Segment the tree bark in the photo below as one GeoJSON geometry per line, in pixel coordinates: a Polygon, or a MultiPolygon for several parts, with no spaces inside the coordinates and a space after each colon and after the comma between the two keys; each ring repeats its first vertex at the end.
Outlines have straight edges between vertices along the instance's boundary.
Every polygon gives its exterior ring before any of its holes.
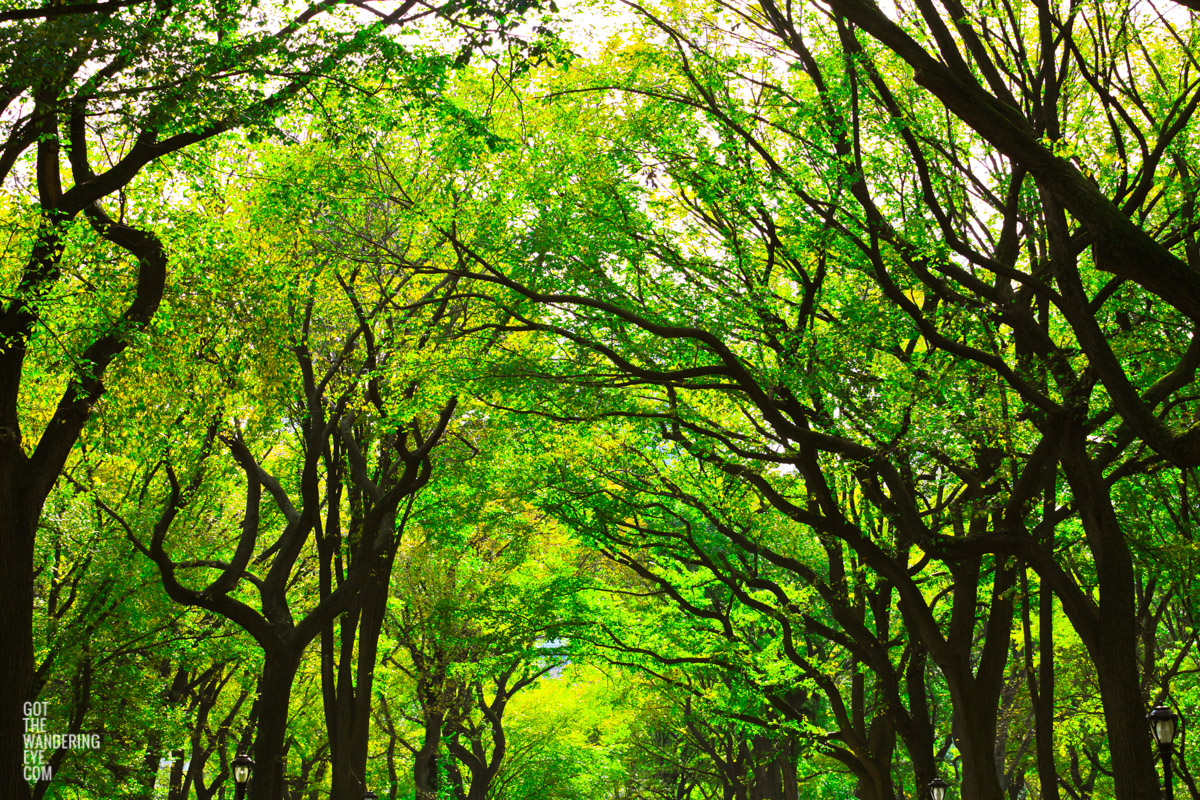
{"type": "Polygon", "coordinates": [[[0,518],[3,522],[4,535],[0,545],[5,551],[0,563],[0,643],[0,706],[3,716],[0,720],[0,797],[4,800],[29,800],[30,788],[24,777],[24,745],[23,741],[25,704],[31,700],[30,692],[34,669],[33,634],[33,577],[32,570],[37,516],[28,501],[22,476],[25,462],[18,442],[3,438],[4,433],[0,431],[0,518]]]}
{"type": "Polygon", "coordinates": [[[425,712],[424,725],[424,738],[421,748],[415,753],[413,762],[415,793],[415,800],[437,800],[439,784],[439,764],[438,753],[441,741],[444,713],[440,708],[430,708],[425,712]]]}
{"type": "MultiPolygon", "coordinates": [[[[1061,457],[1063,468],[1073,493],[1079,500],[1081,520],[1096,566],[1099,595],[1099,623],[1090,628],[1094,635],[1083,638],[1093,661],[1102,700],[1117,800],[1158,800],[1158,787],[1149,738],[1146,731],[1145,714],[1136,659],[1137,637],[1136,603],[1132,557],[1112,504],[1106,481],[1087,453],[1085,431],[1074,427],[1064,439],[1061,457]]],[[[1082,633],[1090,629],[1086,626],[1076,625],[1082,633]]]]}
{"type": "Polygon", "coordinates": [[[303,649],[287,643],[264,651],[263,671],[259,681],[258,720],[253,751],[255,763],[252,779],[248,787],[249,800],[283,800],[285,788],[285,766],[284,761],[290,693],[303,649]]]}
{"type": "Polygon", "coordinates": [[[1054,685],[1053,611],[1054,595],[1047,587],[1043,586],[1040,591],[1038,658],[1038,701],[1035,708],[1036,752],[1041,800],[1059,800],[1057,773],[1054,760],[1053,738],[1054,718],[1054,685]]]}
{"type": "MultiPolygon", "coordinates": [[[[331,784],[333,797],[360,797],[368,787],[364,784],[368,753],[371,711],[371,698],[378,644],[383,624],[394,552],[388,556],[386,565],[371,572],[359,598],[359,610],[345,613],[340,619],[340,643],[339,668],[335,677],[331,668],[323,671],[323,680],[334,682],[336,687],[326,685],[327,727],[331,750],[331,784]],[[329,693],[336,691],[331,703],[329,693]]],[[[332,647],[333,635],[322,637],[322,647],[332,647]]]]}

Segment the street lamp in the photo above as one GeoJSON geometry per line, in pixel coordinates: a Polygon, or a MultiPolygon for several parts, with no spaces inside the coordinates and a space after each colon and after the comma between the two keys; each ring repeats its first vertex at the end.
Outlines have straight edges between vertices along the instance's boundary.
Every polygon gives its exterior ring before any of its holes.
{"type": "Polygon", "coordinates": [[[1179,717],[1170,707],[1160,705],[1153,708],[1147,716],[1147,720],[1150,724],[1152,733],[1158,746],[1163,768],[1166,800],[1173,800],[1172,760],[1174,738],[1177,732],[1179,717]]]}
{"type": "Polygon", "coordinates": [[[249,780],[254,763],[252,759],[246,754],[239,754],[232,760],[232,771],[235,784],[235,800],[243,800],[246,790],[246,785],[249,780]]]}
{"type": "Polygon", "coordinates": [[[944,800],[945,794],[949,784],[939,777],[935,777],[928,785],[931,800],[944,800]]]}

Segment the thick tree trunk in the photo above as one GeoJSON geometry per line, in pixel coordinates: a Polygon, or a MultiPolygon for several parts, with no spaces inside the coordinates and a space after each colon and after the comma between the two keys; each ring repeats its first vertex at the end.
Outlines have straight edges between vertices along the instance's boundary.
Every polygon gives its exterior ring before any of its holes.
{"type": "Polygon", "coordinates": [[[25,704],[29,701],[34,668],[33,637],[33,555],[37,514],[25,494],[21,475],[25,462],[19,451],[19,442],[4,440],[5,432],[0,429],[0,522],[5,533],[0,545],[5,552],[0,559],[0,711],[0,800],[29,800],[30,790],[24,774],[24,730],[25,704]]]}
{"type": "MultiPolygon", "coordinates": [[[[505,703],[501,703],[491,709],[494,714],[490,728],[493,744],[493,749],[490,755],[486,752],[483,741],[483,728],[479,729],[477,737],[470,742],[470,758],[465,760],[471,776],[470,788],[466,793],[466,800],[485,800],[495,777],[504,759],[506,751],[506,736],[500,723],[505,703]]],[[[452,756],[462,751],[452,748],[452,756]]]]}
{"type": "Polygon", "coordinates": [[[997,778],[997,764],[995,754],[995,729],[984,729],[976,708],[965,709],[961,724],[956,725],[956,741],[961,754],[963,768],[961,790],[961,797],[976,800],[1007,800],[997,778]]]}
{"type": "Polygon", "coordinates": [[[360,796],[364,793],[361,773],[356,782],[352,767],[352,751],[351,744],[353,724],[354,692],[350,666],[353,662],[355,635],[360,615],[356,607],[345,613],[322,634],[322,676],[326,726],[330,747],[331,771],[331,798],[360,796]],[[337,656],[335,668],[335,651],[337,656]]]}
{"type": "MultiPolygon", "coordinates": [[[[891,764],[895,741],[895,729],[887,718],[876,715],[867,720],[866,686],[864,673],[856,671],[852,678],[851,701],[853,723],[859,737],[865,742],[866,750],[859,758],[862,769],[857,782],[858,796],[864,800],[893,800],[895,795],[891,774],[891,764]]],[[[768,800],[777,800],[772,795],[768,800]]]]}
{"type": "Polygon", "coordinates": [[[1079,498],[1081,520],[1096,566],[1099,594],[1098,623],[1081,630],[1094,665],[1105,718],[1116,800],[1158,800],[1159,792],[1136,659],[1137,637],[1136,602],[1132,557],[1111,501],[1107,483],[1087,452],[1085,432],[1075,428],[1065,437],[1061,461],[1074,496],[1079,498]]]}
{"type": "Polygon", "coordinates": [[[284,752],[286,742],[288,714],[291,689],[303,648],[281,646],[266,651],[262,676],[259,683],[258,718],[253,754],[255,761],[253,775],[248,788],[249,800],[284,800],[285,780],[284,752]]]}
{"type": "MultiPolygon", "coordinates": [[[[378,644],[385,612],[391,572],[391,557],[384,568],[371,572],[360,596],[361,610],[358,614],[346,613],[341,619],[339,667],[336,678],[337,689],[333,704],[332,724],[327,720],[332,756],[331,797],[361,797],[366,789],[365,780],[369,741],[372,691],[378,644]]],[[[327,670],[324,676],[327,681],[333,677],[327,670]]],[[[332,642],[332,637],[326,637],[322,643],[332,642]]]]}
{"type": "Polygon", "coordinates": [[[1116,796],[1116,800],[1159,800],[1158,777],[1155,773],[1150,736],[1145,719],[1147,709],[1142,701],[1132,637],[1126,637],[1121,630],[1107,630],[1107,625],[1102,627],[1100,652],[1093,655],[1098,683],[1102,700],[1116,796]]]}
{"type": "Polygon", "coordinates": [[[964,689],[955,702],[956,711],[962,714],[963,724],[959,726],[958,742],[963,759],[963,796],[980,800],[1006,800],[1000,777],[1004,772],[1002,759],[997,754],[998,714],[1006,676],[1006,666],[1010,648],[1014,610],[1011,591],[1015,584],[1016,572],[1012,565],[998,558],[995,564],[989,611],[985,626],[984,644],[973,679],[968,660],[962,663],[962,682],[964,689]]]}
{"type": "Polygon", "coordinates": [[[178,750],[173,753],[172,764],[170,773],[168,794],[167,796],[168,800],[186,800],[187,794],[184,782],[185,775],[184,771],[185,759],[184,750],[178,750]]]}
{"type": "MultiPolygon", "coordinates": [[[[919,787],[926,786],[939,774],[934,756],[934,734],[925,682],[927,653],[917,639],[911,647],[909,662],[904,674],[904,692],[908,701],[908,717],[899,719],[898,732],[912,762],[915,784],[919,788],[916,795],[920,796],[919,787]]],[[[896,793],[896,797],[902,797],[902,790],[896,793]]]]}
{"type": "Polygon", "coordinates": [[[421,749],[414,756],[414,772],[415,800],[437,800],[439,785],[439,772],[438,753],[441,740],[444,712],[433,708],[426,712],[424,739],[421,749]]]}

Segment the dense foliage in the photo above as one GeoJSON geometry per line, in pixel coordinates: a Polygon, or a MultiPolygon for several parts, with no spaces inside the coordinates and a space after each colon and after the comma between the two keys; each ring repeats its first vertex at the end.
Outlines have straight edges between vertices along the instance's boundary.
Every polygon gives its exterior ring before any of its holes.
{"type": "Polygon", "coordinates": [[[0,573],[0,798],[313,798],[709,800],[924,799],[939,776],[955,800],[1157,799],[1162,766],[1174,769],[1176,790],[1200,799],[1185,717],[1200,705],[1196,526],[1200,459],[1200,218],[1197,214],[1200,19],[1170,0],[996,0],[663,2],[563,7],[532,2],[104,3],[0,6],[0,174],[6,235],[0,262],[0,528],[6,553],[0,573]],[[1183,732],[1169,755],[1153,747],[1145,713],[1160,703],[1184,712],[1183,732]],[[255,759],[248,787],[233,783],[239,753],[255,759]]]}

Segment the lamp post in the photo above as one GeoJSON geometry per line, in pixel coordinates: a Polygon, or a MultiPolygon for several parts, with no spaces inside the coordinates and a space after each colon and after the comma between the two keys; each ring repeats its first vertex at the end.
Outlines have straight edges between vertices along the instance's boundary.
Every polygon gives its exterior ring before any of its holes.
{"type": "Polygon", "coordinates": [[[945,794],[949,784],[940,777],[935,777],[928,785],[929,793],[932,800],[944,800],[945,794]]]}
{"type": "Polygon", "coordinates": [[[235,784],[235,800],[242,800],[245,796],[247,786],[254,763],[252,759],[246,754],[239,754],[232,760],[232,771],[235,784]]]}
{"type": "Polygon", "coordinates": [[[1174,739],[1177,732],[1178,716],[1170,707],[1160,705],[1153,708],[1146,717],[1158,747],[1161,761],[1163,765],[1164,783],[1166,800],[1173,800],[1172,756],[1174,739]]]}

